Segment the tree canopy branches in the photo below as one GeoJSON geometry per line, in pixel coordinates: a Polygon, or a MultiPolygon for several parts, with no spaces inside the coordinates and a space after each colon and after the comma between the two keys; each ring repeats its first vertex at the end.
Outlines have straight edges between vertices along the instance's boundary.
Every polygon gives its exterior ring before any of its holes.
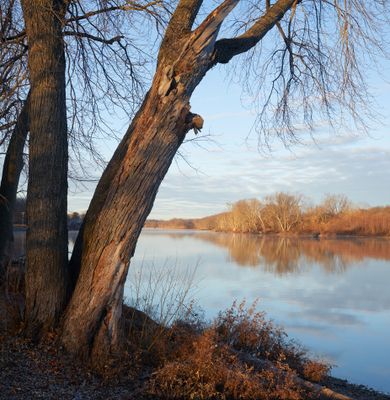
{"type": "Polygon", "coordinates": [[[317,122],[324,118],[330,124],[337,128],[354,125],[361,130],[367,129],[368,123],[375,112],[370,95],[367,90],[367,67],[372,68],[371,58],[385,51],[386,45],[382,33],[387,30],[389,10],[387,1],[361,2],[353,0],[342,2],[335,0],[329,1],[301,0],[297,1],[256,2],[251,1],[242,4],[239,10],[225,24],[224,36],[229,38],[217,40],[215,54],[215,62],[229,62],[233,57],[242,54],[239,61],[232,66],[236,81],[239,74],[247,96],[253,100],[258,112],[255,129],[259,135],[260,144],[267,143],[273,136],[278,136],[286,143],[299,141],[299,131],[305,128],[314,129],[317,122]],[[268,27],[275,27],[257,47],[258,36],[268,32],[268,27]]]}
{"type": "Polygon", "coordinates": [[[255,22],[252,27],[242,34],[234,38],[228,39],[222,39],[217,42],[215,48],[215,62],[224,64],[229,62],[236,55],[247,52],[252,48],[265,36],[267,32],[275,26],[278,22],[292,6],[296,7],[300,0],[280,0],[271,6],[271,5],[267,8],[266,13],[255,22]]]}
{"type": "MultiPolygon", "coordinates": [[[[365,71],[368,54],[383,50],[381,37],[388,4],[386,0],[368,2],[328,0],[301,0],[231,1],[238,6],[237,12],[226,18],[223,37],[216,40],[213,64],[227,63],[239,55],[243,55],[238,62],[244,89],[258,108],[256,127],[261,142],[277,135],[286,143],[298,141],[300,126],[315,128],[315,121],[324,118],[336,126],[334,115],[341,112],[345,125],[353,122],[362,129],[366,128],[370,115],[370,96],[366,89],[365,71]],[[272,29],[266,40],[261,39],[272,29]]],[[[154,60],[144,49],[143,36],[147,27],[157,42],[159,33],[168,25],[159,53],[168,53],[189,34],[196,20],[210,8],[210,3],[199,0],[180,0],[168,21],[173,4],[162,0],[146,1],[109,0],[103,3],[92,1],[69,1],[64,23],[68,72],[68,101],[71,138],[81,134],[82,139],[73,145],[73,159],[85,160],[84,151],[91,152],[93,159],[102,165],[104,161],[94,143],[94,137],[113,134],[107,123],[107,114],[120,109],[127,114],[136,110],[149,82],[154,60]]],[[[9,107],[4,106],[0,112],[0,122],[3,142],[17,115],[11,112],[20,101],[12,96],[17,87],[28,87],[25,58],[28,50],[18,2],[7,0],[1,11],[1,29],[0,76],[3,81],[1,97],[6,87],[9,107]],[[17,77],[10,83],[10,76],[17,77]]]]}

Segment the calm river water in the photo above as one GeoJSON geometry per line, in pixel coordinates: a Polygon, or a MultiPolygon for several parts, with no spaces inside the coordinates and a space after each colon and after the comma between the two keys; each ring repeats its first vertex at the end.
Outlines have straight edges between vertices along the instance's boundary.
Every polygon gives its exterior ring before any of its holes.
{"type": "MultiPolygon", "coordinates": [[[[248,304],[259,298],[258,308],[265,311],[270,319],[283,326],[291,338],[297,339],[313,353],[328,359],[334,366],[333,375],[370,386],[390,393],[390,239],[317,239],[263,237],[252,235],[190,231],[170,231],[145,229],[140,238],[127,281],[125,295],[130,300],[134,295],[133,282],[142,276],[147,280],[149,270],[194,271],[192,294],[208,319],[230,306],[235,299],[239,301],[246,299],[248,304]]],[[[76,234],[71,232],[70,245],[76,234]]]]}

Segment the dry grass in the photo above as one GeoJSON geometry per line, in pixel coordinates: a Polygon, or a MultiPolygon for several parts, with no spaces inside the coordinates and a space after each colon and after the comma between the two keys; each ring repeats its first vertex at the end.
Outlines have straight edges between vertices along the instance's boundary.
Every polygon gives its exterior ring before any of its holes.
{"type": "Polygon", "coordinates": [[[227,310],[219,314],[212,323],[206,325],[195,310],[192,303],[187,301],[191,283],[187,276],[186,285],[182,286],[183,280],[175,281],[173,271],[155,280],[155,285],[159,284],[170,293],[163,292],[163,297],[157,296],[157,289],[153,290],[151,275],[145,280],[148,297],[139,286],[137,306],[143,304],[148,310],[152,310],[154,317],[162,318],[157,322],[144,312],[125,305],[123,309],[127,347],[116,364],[108,364],[109,370],[100,371],[107,380],[111,381],[124,374],[138,384],[137,398],[170,399],[210,399],[233,400],[237,399],[294,400],[316,398],[315,394],[308,392],[296,378],[300,376],[313,382],[321,381],[329,371],[329,366],[323,363],[310,360],[303,349],[287,339],[285,332],[266,319],[265,313],[257,311],[257,303],[247,306],[245,302],[235,303],[227,310]],[[158,305],[152,305],[156,299],[158,305]]]}
{"type": "Polygon", "coordinates": [[[130,273],[127,289],[130,295],[126,300],[126,304],[123,308],[123,313],[125,324],[125,329],[128,345],[136,356],[141,369],[144,364],[154,367],[160,365],[172,349],[171,337],[178,331],[172,328],[176,321],[181,320],[192,321],[195,314],[194,300],[192,298],[192,292],[195,285],[194,276],[197,266],[186,268],[179,266],[177,262],[171,263],[167,260],[160,266],[155,265],[153,261],[149,262],[144,261],[139,265],[133,267],[130,273]]]}
{"type": "Polygon", "coordinates": [[[275,399],[286,400],[311,399],[311,394],[307,392],[296,378],[298,376],[318,382],[329,372],[329,366],[309,359],[305,351],[299,346],[288,340],[284,331],[267,320],[264,312],[258,312],[256,302],[248,307],[245,302],[235,303],[227,310],[219,314],[212,323],[206,324],[195,310],[189,296],[193,282],[193,272],[178,277],[176,265],[169,269],[166,264],[160,271],[152,264],[148,266],[144,263],[138,270],[134,269],[131,303],[133,307],[125,306],[124,311],[128,349],[134,360],[133,367],[138,369],[141,375],[146,373],[150,378],[143,393],[146,397],[156,399],[275,399]]]}
{"type": "Polygon", "coordinates": [[[361,235],[374,236],[390,236],[390,207],[376,207],[378,208],[356,210],[345,213],[333,218],[321,227],[321,233],[334,234],[361,235]]]}
{"type": "Polygon", "coordinates": [[[228,345],[220,342],[214,329],[209,329],[196,337],[194,341],[183,344],[176,355],[174,360],[166,362],[155,374],[151,382],[149,390],[151,395],[167,399],[254,399],[258,398],[269,399],[275,398],[292,400],[301,398],[301,391],[289,376],[281,371],[275,372],[270,370],[258,371],[241,361],[228,345]]]}
{"type": "Polygon", "coordinates": [[[249,307],[243,302],[239,304],[234,303],[232,307],[219,315],[212,324],[205,328],[195,321],[179,321],[170,328],[170,334],[161,336],[161,341],[165,341],[165,345],[158,348],[166,348],[166,354],[158,353],[159,365],[153,373],[147,392],[153,398],[176,399],[267,399],[296,400],[304,398],[309,399],[311,395],[305,391],[295,378],[298,376],[315,381],[321,380],[329,371],[329,366],[308,359],[305,352],[298,346],[286,340],[286,334],[266,319],[264,313],[256,312],[256,303],[249,307]],[[253,358],[259,362],[252,362],[253,358]]]}

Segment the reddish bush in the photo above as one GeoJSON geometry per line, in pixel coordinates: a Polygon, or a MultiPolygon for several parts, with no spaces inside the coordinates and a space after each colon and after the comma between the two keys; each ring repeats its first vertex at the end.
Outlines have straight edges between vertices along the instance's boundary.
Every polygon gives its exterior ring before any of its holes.
{"type": "Polygon", "coordinates": [[[153,376],[149,386],[149,393],[153,398],[176,399],[275,399],[286,400],[311,399],[310,393],[305,393],[296,378],[297,374],[318,381],[330,370],[327,365],[309,360],[301,348],[287,341],[285,333],[265,319],[264,313],[255,312],[256,303],[247,309],[244,302],[240,304],[234,303],[230,309],[220,314],[210,327],[201,331],[192,328],[191,324],[180,323],[172,328],[175,332],[170,336],[171,349],[153,376]]]}

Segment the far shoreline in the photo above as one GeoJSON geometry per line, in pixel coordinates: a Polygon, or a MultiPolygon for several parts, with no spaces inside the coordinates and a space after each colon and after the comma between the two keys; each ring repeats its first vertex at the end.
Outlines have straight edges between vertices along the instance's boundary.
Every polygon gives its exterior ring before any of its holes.
{"type": "MultiPolygon", "coordinates": [[[[239,234],[281,238],[292,238],[327,239],[366,239],[370,238],[390,240],[390,235],[371,234],[333,233],[321,233],[287,232],[282,233],[280,232],[269,232],[265,233],[261,232],[247,232],[233,231],[209,229],[205,229],[193,227],[175,227],[160,225],[162,226],[148,226],[148,220],[142,229],[158,230],[163,231],[172,230],[183,232],[188,231],[207,232],[231,234],[239,234]]],[[[28,226],[26,225],[13,225],[13,232],[27,232],[28,226]]],[[[79,229],[70,228],[67,232],[78,232],[79,229]]]]}
{"type": "Polygon", "coordinates": [[[208,229],[195,228],[191,227],[188,228],[184,227],[157,226],[148,226],[146,223],[143,229],[157,230],[164,231],[174,231],[172,230],[183,232],[188,231],[207,232],[244,235],[251,235],[268,237],[287,238],[300,238],[323,239],[349,239],[360,238],[365,239],[369,238],[382,239],[390,240],[390,236],[383,235],[379,235],[371,234],[373,235],[335,233],[311,233],[289,232],[283,233],[271,232],[267,233],[259,232],[247,232],[231,231],[208,229]]]}

